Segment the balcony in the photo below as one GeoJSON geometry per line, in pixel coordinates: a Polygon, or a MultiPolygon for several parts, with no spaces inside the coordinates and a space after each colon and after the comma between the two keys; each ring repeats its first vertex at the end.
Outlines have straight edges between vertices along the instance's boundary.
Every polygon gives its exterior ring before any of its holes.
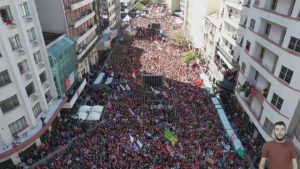
{"type": "Polygon", "coordinates": [[[223,33],[223,37],[225,37],[229,42],[230,43],[234,46],[235,46],[238,34],[234,32],[223,32],[222,35],[223,33]]]}
{"type": "Polygon", "coordinates": [[[236,29],[239,29],[240,24],[239,26],[239,24],[240,18],[235,18],[231,16],[232,17],[228,17],[226,16],[222,19],[224,19],[224,21],[231,25],[236,29]]]}
{"type": "Polygon", "coordinates": [[[268,134],[268,133],[261,124],[260,119],[261,118],[258,118],[255,112],[251,108],[247,99],[242,96],[237,87],[237,91],[236,89],[235,94],[239,102],[243,108],[247,113],[249,117],[254,124],[258,130],[259,132],[263,137],[266,141],[270,141],[273,140],[272,136],[268,134]]]}
{"type": "Polygon", "coordinates": [[[21,48],[18,49],[13,51],[15,52],[17,56],[21,56],[25,55],[25,50],[21,48]]]}
{"type": "Polygon", "coordinates": [[[17,26],[15,22],[13,21],[15,20],[7,19],[5,20],[3,20],[3,22],[7,27],[7,28],[11,29],[15,29],[17,26]]]}
{"type": "Polygon", "coordinates": [[[27,72],[26,72],[22,75],[24,80],[28,81],[32,79],[32,75],[29,71],[27,72]]]}
{"type": "Polygon", "coordinates": [[[77,1],[77,2],[70,5],[70,8],[72,11],[82,7],[95,1],[93,0],[81,0],[77,1]]]}
{"type": "Polygon", "coordinates": [[[40,45],[39,41],[35,39],[36,40],[31,40],[30,42],[33,48],[38,47],[40,45]]]}
{"type": "Polygon", "coordinates": [[[38,99],[38,95],[35,93],[34,93],[29,96],[31,97],[29,97],[32,102],[36,102],[38,99]]]}
{"type": "Polygon", "coordinates": [[[48,90],[46,89],[50,88],[50,82],[49,81],[45,81],[42,85],[45,90],[48,90]]]}
{"type": "Polygon", "coordinates": [[[77,28],[78,27],[87,21],[95,16],[95,11],[87,11],[87,13],[83,14],[83,15],[79,20],[74,23],[74,28],[77,28]]]}
{"type": "Polygon", "coordinates": [[[229,67],[234,68],[238,70],[239,65],[238,64],[234,59],[233,53],[234,55],[234,50],[232,49],[230,49],[223,44],[217,46],[220,51],[221,52],[217,52],[217,54],[223,59],[226,64],[227,65],[232,65],[227,67],[231,68],[229,67]],[[228,63],[228,64],[226,63],[227,61],[228,63]]]}
{"type": "Polygon", "coordinates": [[[227,5],[239,10],[242,10],[242,6],[243,2],[242,0],[226,0],[225,3],[227,5]]]}
{"type": "Polygon", "coordinates": [[[98,38],[96,35],[95,37],[92,41],[88,43],[86,47],[79,52],[77,56],[77,60],[80,60],[84,55],[91,47],[97,40],[98,38]]]}
{"type": "Polygon", "coordinates": [[[23,16],[24,19],[26,23],[29,23],[33,21],[33,19],[31,15],[30,15],[23,16]]]}
{"type": "Polygon", "coordinates": [[[41,61],[42,62],[37,63],[38,68],[40,69],[44,69],[45,67],[45,63],[41,61]]]}
{"type": "Polygon", "coordinates": [[[90,29],[89,27],[87,31],[83,32],[82,33],[81,35],[75,38],[75,39],[77,42],[77,44],[79,44],[83,41],[92,33],[96,30],[97,26],[98,25],[94,25],[90,27],[90,29]]]}

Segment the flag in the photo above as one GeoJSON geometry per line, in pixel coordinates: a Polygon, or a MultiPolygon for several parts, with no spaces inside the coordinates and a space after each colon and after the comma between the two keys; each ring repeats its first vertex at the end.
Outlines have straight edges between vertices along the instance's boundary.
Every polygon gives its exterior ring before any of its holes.
{"type": "Polygon", "coordinates": [[[166,128],[164,132],[164,137],[168,140],[170,141],[172,146],[175,146],[178,140],[178,137],[168,129],[166,128]]]}
{"type": "Polygon", "coordinates": [[[130,140],[130,142],[133,143],[134,141],[134,137],[130,135],[129,134],[130,140]]]}
{"type": "Polygon", "coordinates": [[[166,144],[166,147],[169,153],[174,154],[175,152],[173,148],[168,144],[166,144]]]}
{"type": "Polygon", "coordinates": [[[144,146],[143,145],[139,139],[137,141],[137,145],[138,145],[140,149],[144,146]]]}
{"type": "Polygon", "coordinates": [[[134,116],[135,116],[134,112],[129,108],[128,107],[129,112],[134,116]]]}

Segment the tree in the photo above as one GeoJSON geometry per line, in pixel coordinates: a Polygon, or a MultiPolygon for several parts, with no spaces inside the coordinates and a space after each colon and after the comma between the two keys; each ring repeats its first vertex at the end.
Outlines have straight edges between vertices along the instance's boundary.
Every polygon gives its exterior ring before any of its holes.
{"type": "Polygon", "coordinates": [[[193,61],[196,59],[196,56],[194,52],[190,51],[183,54],[182,62],[187,66],[193,61]]]}
{"type": "Polygon", "coordinates": [[[137,1],[139,2],[135,3],[134,8],[133,6],[134,10],[138,11],[143,9],[144,7],[144,6],[141,2],[137,1]]]}
{"type": "Polygon", "coordinates": [[[181,29],[177,30],[175,30],[169,33],[167,37],[172,41],[176,43],[176,44],[180,46],[184,46],[187,45],[187,34],[185,30],[181,29]]]}
{"type": "Polygon", "coordinates": [[[148,0],[139,0],[138,2],[144,5],[147,5],[148,4],[148,0]]]}
{"type": "Polygon", "coordinates": [[[162,5],[163,4],[163,0],[151,0],[152,4],[157,5],[162,5]]]}

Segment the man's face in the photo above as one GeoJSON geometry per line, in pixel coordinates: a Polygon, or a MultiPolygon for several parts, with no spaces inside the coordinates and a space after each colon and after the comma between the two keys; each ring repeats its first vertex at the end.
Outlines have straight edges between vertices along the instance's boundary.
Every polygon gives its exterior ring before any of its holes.
{"type": "Polygon", "coordinates": [[[274,129],[275,139],[278,141],[283,141],[285,138],[286,134],[286,130],[285,126],[281,125],[276,125],[274,129]]]}

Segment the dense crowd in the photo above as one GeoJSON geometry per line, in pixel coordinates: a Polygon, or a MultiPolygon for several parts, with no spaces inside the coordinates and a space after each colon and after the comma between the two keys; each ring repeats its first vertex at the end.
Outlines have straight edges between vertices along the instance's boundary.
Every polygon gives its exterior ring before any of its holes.
{"type": "MultiPolygon", "coordinates": [[[[174,27],[173,22],[175,17],[163,13],[164,8],[151,8],[161,13],[160,17],[146,18],[140,17],[134,18],[130,25],[132,29],[150,31],[151,34],[140,32],[135,38],[118,45],[108,60],[103,71],[107,77],[114,77],[113,84],[94,90],[91,84],[97,75],[86,75],[88,84],[78,101],[76,108],[83,104],[96,104],[105,105],[106,109],[101,122],[92,130],[84,130],[77,121],[72,121],[68,114],[62,118],[46,139],[45,146],[54,148],[67,143],[71,139],[75,139],[71,146],[48,161],[38,166],[37,169],[86,168],[180,168],[240,169],[247,168],[246,162],[236,154],[231,146],[210,100],[210,96],[204,90],[201,83],[197,83],[200,79],[199,75],[205,71],[205,67],[197,59],[190,68],[181,63],[182,54],[190,49],[186,47],[179,47],[165,39],[159,39],[153,38],[153,30],[149,30],[148,24],[161,23],[161,29],[167,33],[174,27]],[[142,78],[144,74],[161,75],[165,78],[161,86],[154,88],[144,84],[142,78]],[[174,144],[164,137],[164,132],[167,128],[179,138],[174,144]],[[84,137],[77,137],[84,132],[84,137]],[[55,146],[46,146],[51,144],[55,146]]],[[[42,157],[47,154],[42,149],[35,153],[42,157]]],[[[29,160],[30,164],[34,162],[29,160]]]]}

